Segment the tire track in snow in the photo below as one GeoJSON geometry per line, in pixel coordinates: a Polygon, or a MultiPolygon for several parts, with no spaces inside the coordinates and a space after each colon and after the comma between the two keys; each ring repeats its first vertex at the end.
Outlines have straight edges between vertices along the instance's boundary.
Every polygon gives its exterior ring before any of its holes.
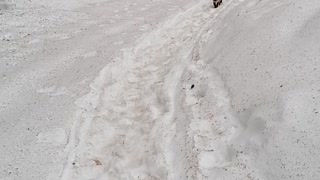
{"type": "MultiPolygon", "coordinates": [[[[209,27],[216,23],[230,12],[234,8],[238,6],[243,1],[227,1],[216,13],[212,21],[205,23],[204,27],[199,34],[199,37],[192,52],[191,60],[185,70],[184,75],[181,80],[181,89],[185,90],[178,96],[180,114],[186,114],[182,116],[177,115],[177,127],[183,127],[178,130],[179,137],[184,137],[184,156],[188,158],[189,165],[186,170],[186,179],[211,179],[214,177],[209,177],[214,168],[222,167],[232,160],[233,156],[232,150],[227,142],[228,137],[231,135],[229,121],[234,121],[235,119],[232,108],[230,106],[230,99],[229,94],[222,80],[213,67],[207,65],[206,59],[202,59],[200,51],[203,42],[204,44],[207,38],[219,33],[209,30],[209,27]],[[194,89],[190,90],[191,84],[195,85],[194,89]]],[[[176,144],[180,144],[179,139],[177,139],[176,144]]],[[[218,171],[216,178],[220,178],[218,171]]]]}
{"type": "Polygon", "coordinates": [[[198,153],[195,148],[194,137],[195,133],[189,130],[189,124],[194,120],[190,119],[197,110],[191,108],[191,114],[188,118],[179,112],[185,112],[190,104],[185,105],[181,104],[181,80],[190,61],[198,57],[197,48],[205,30],[221,16],[223,16],[237,4],[227,0],[222,9],[214,10],[209,8],[207,4],[202,2],[179,14],[154,31],[141,38],[141,42],[133,49],[124,50],[124,57],[115,63],[104,68],[91,86],[92,90],[89,94],[78,100],[76,104],[81,108],[77,114],[77,119],[72,130],[69,144],[70,156],[62,179],[193,179],[198,178],[198,153]],[[182,121],[184,116],[187,121],[182,121]]]}

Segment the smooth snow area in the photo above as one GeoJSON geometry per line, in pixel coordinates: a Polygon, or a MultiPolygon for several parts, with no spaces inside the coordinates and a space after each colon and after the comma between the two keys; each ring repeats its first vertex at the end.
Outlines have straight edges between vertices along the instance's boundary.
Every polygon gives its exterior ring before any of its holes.
{"type": "Polygon", "coordinates": [[[0,157],[0,179],[99,180],[181,180],[185,179],[226,180],[284,180],[298,179],[317,180],[320,176],[320,123],[319,119],[320,101],[320,0],[311,0],[304,2],[289,0],[224,0],[219,8],[213,9],[208,0],[187,1],[155,0],[119,1],[98,0],[34,1],[12,1],[0,1],[0,33],[1,38],[0,51],[0,116],[1,120],[0,157]]]}

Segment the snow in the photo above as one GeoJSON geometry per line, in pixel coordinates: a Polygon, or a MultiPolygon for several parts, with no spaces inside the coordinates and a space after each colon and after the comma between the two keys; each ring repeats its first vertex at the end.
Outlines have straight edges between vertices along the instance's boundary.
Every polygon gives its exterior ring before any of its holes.
{"type": "Polygon", "coordinates": [[[65,130],[60,128],[56,128],[58,129],[55,129],[51,132],[40,132],[37,137],[38,137],[38,142],[43,143],[51,143],[55,145],[66,145],[68,137],[67,139],[67,136],[65,130]]]}
{"type": "Polygon", "coordinates": [[[320,2],[313,0],[307,2],[266,0],[224,0],[220,8],[214,9],[208,0],[195,1],[147,0],[127,1],[89,0],[25,1],[0,1],[0,37],[0,76],[0,112],[1,118],[0,179],[100,180],[111,179],[226,179],[315,179],[319,177],[319,129],[320,79],[318,57],[320,57],[319,14],[320,2]]]}
{"type": "MultiPolygon", "coordinates": [[[[233,179],[244,179],[249,176],[255,179],[317,179],[319,175],[317,168],[318,161],[316,152],[320,144],[317,140],[317,115],[319,91],[319,86],[317,82],[319,78],[318,67],[319,47],[317,31],[319,25],[318,16],[319,3],[315,1],[301,4],[290,1],[279,2],[275,1],[250,1],[242,3],[238,9],[228,14],[222,21],[221,25],[212,25],[213,32],[217,34],[208,40],[208,45],[203,49],[204,57],[224,81],[226,89],[229,93],[230,105],[237,120],[233,126],[233,130],[229,142],[238,153],[237,158],[234,162],[225,167],[229,173],[220,174],[218,178],[233,179]],[[244,168],[239,168],[240,163],[244,168]]],[[[212,177],[217,172],[212,171],[212,177]]]]}

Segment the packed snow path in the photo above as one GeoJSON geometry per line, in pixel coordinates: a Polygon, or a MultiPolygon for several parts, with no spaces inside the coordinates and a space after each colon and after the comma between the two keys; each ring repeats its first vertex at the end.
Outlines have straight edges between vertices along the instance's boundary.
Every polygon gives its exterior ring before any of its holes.
{"type": "Polygon", "coordinates": [[[176,15],[152,32],[144,35],[133,49],[124,49],[124,56],[104,68],[91,86],[92,92],[75,102],[81,109],[76,116],[78,119],[73,126],[70,157],[65,169],[64,179],[201,179],[206,177],[206,170],[215,166],[219,166],[231,160],[233,155],[224,142],[225,135],[219,132],[220,122],[213,131],[208,127],[215,126],[215,122],[222,117],[222,122],[226,121],[224,117],[230,116],[227,95],[220,80],[209,72],[204,71],[205,67],[199,56],[199,46],[212,32],[207,28],[241,2],[238,1],[225,1],[223,7],[215,11],[205,2],[199,3],[176,15]],[[215,81],[203,81],[191,90],[188,78],[192,73],[195,83],[200,79],[206,78],[212,80],[212,75],[215,81]],[[216,146],[222,146],[223,155],[212,153],[216,146]],[[222,156],[217,159],[206,160],[211,156],[222,156]],[[203,110],[195,105],[199,103],[204,103],[203,110]],[[210,106],[216,106],[216,111],[209,111],[210,106]],[[208,114],[202,117],[199,114],[208,110],[208,114]],[[212,91],[216,92],[212,98],[212,91]]]}

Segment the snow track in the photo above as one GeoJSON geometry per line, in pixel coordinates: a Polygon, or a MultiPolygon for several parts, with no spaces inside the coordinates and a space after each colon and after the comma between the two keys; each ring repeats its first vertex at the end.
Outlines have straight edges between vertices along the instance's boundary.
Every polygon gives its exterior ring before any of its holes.
{"type": "Polygon", "coordinates": [[[1,81],[0,93],[1,131],[0,179],[95,180],[198,180],[315,179],[320,178],[319,163],[320,142],[319,138],[320,80],[320,35],[320,0],[301,2],[290,0],[223,0],[223,4],[217,9],[210,7],[211,0],[121,0],[58,0],[53,2],[48,0],[0,0],[2,34],[0,71],[1,81]]]}
{"type": "Polygon", "coordinates": [[[205,67],[204,61],[200,59],[199,48],[208,35],[212,35],[213,32],[208,30],[210,26],[240,3],[240,1],[225,1],[222,7],[217,10],[208,7],[208,2],[200,2],[175,16],[159,26],[159,28],[141,37],[135,48],[123,50],[123,57],[104,68],[91,86],[91,92],[75,102],[81,108],[75,116],[76,120],[70,137],[69,146],[70,155],[62,179],[205,179],[207,169],[222,165],[231,160],[233,155],[226,139],[227,135],[220,132],[219,127],[226,125],[226,118],[230,119],[228,95],[222,82],[210,67],[205,67]],[[216,81],[212,82],[206,81],[212,75],[216,81]],[[192,80],[195,85],[195,89],[190,90],[192,80]],[[218,158],[207,160],[208,157],[218,158]],[[214,147],[219,154],[215,154],[214,147]],[[215,114],[211,113],[213,108],[215,114]],[[191,73],[193,78],[189,78],[191,73]]]}

